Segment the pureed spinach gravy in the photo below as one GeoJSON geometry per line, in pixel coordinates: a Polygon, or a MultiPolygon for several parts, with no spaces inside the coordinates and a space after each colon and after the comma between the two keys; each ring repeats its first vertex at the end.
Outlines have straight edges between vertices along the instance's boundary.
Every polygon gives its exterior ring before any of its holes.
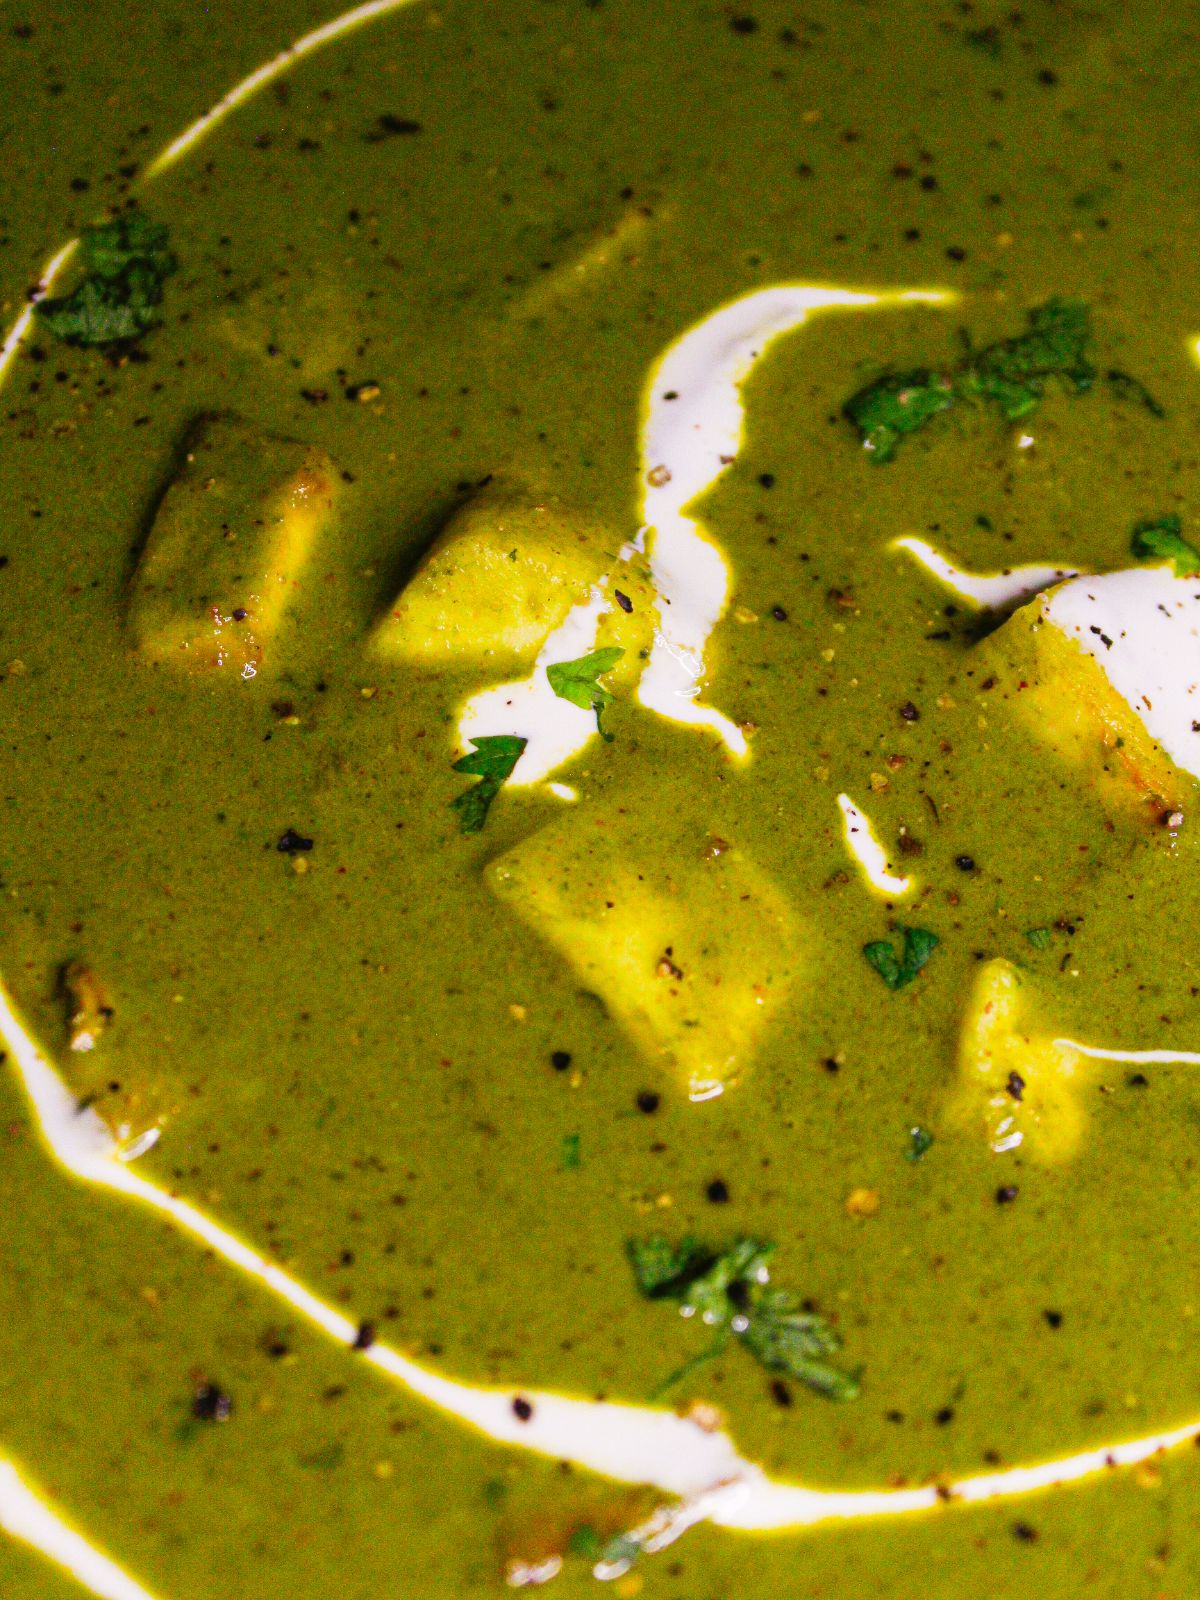
{"type": "Polygon", "coordinates": [[[267,16],[16,12],[3,46],[13,111],[3,253],[11,323],[50,254],[92,224],[7,369],[0,584],[3,745],[0,968],[8,995],[0,1454],[137,1589],[37,1538],[5,1478],[5,1598],[95,1592],[170,1598],[493,1595],[516,1580],[667,1597],[1190,1595],[1200,1570],[1193,1450],[1155,1451],[1200,1418],[1193,1343],[1197,1005],[1193,835],[1197,425],[1196,174],[1179,144],[1194,102],[1195,16],[1151,7],[571,3],[421,4],[377,14],[290,63],[159,170],[154,159],[206,106],[325,17],[283,0],[267,16]],[[598,1444],[596,1401],[634,1406],[598,1444]]]}

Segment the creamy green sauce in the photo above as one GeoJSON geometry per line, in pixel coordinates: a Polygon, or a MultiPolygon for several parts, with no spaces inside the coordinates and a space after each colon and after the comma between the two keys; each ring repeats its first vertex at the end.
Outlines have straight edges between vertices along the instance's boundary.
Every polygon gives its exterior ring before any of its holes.
{"type": "MultiPolygon", "coordinates": [[[[1194,1360],[1195,1068],[1109,1064],[1087,1087],[1085,1131],[1072,1158],[1042,1164],[943,1123],[967,994],[983,959],[1022,963],[1048,1030],[1104,1047],[1197,1048],[1194,840],[1126,817],[983,690],[975,620],[890,542],[914,534],[979,572],[1046,561],[1099,572],[1126,564],[1133,523],[1195,502],[1197,176],[1177,153],[1193,104],[1194,17],[1149,6],[937,9],[916,5],[717,6],[508,2],[416,6],[346,35],[247,103],[142,193],[179,257],[160,326],[123,365],[30,334],[0,395],[1,974],[44,1046],[73,1072],[58,973],[76,959],[101,975],[115,1012],[86,1068],[148,1087],[172,1112],[138,1170],[198,1205],[393,1346],[463,1379],[642,1402],[705,1339],[633,1289],[625,1241],[651,1231],[775,1240],[779,1272],[837,1325],[863,1393],[840,1406],[772,1378],[734,1347],[675,1391],[716,1405],[743,1455],[815,1488],[922,1484],[1113,1443],[1200,1416],[1194,1360]],[[481,479],[500,472],[583,508],[621,543],[638,532],[641,387],[663,349],[725,301],[776,282],[955,288],[959,305],[820,317],[777,343],[745,385],[745,448],[696,509],[733,569],[731,607],[710,643],[704,699],[752,732],[748,762],[619,693],[600,741],[555,775],[652,853],[732,839],[786,896],[799,929],[800,971],[735,1087],[700,1106],[603,1011],[563,958],[485,887],[488,864],[569,813],[541,788],[504,793],[477,838],[456,831],[455,725],[465,697],[505,675],[383,665],[364,643],[435,533],[481,479]],[[126,607],[137,555],[195,416],[222,408],[327,452],[347,479],[279,633],[276,672],[243,682],[156,667],[132,649],[126,607]],[[986,344],[1055,292],[1093,306],[1097,364],[1137,374],[1167,415],[1112,396],[1053,393],[1014,431],[983,410],[941,417],[881,468],[864,458],[840,405],[883,367],[954,361],[959,325],[986,344]],[[845,850],[838,794],[858,802],[917,886],[901,915],[941,940],[920,980],[891,994],[860,955],[891,923],[845,850]],[[275,846],[288,828],[314,842],[303,873],[275,846]],[[936,1132],[920,1161],[904,1160],[914,1125],[936,1132]],[[879,1196],[874,1215],[847,1213],[857,1190],[879,1196]]],[[[504,1565],[589,1520],[636,1518],[637,1496],[481,1439],[406,1396],[150,1214],[72,1182],[51,1165],[15,1080],[1,1079],[6,1268],[0,1278],[0,1450],[26,1465],[64,1513],[164,1598],[501,1593],[504,1565]],[[234,1400],[224,1424],[192,1414],[207,1383],[234,1400]]],[[[637,1569],[648,1597],[885,1596],[1190,1595],[1200,1574],[1191,1453],[1021,1502],[759,1540],[703,1528],[637,1569]]],[[[4,39],[7,181],[0,260],[10,321],[49,254],[137,183],[138,169],[220,94],[323,15],[283,0],[270,13],[32,9],[4,39]]],[[[57,1600],[61,1580],[17,1545],[0,1545],[0,1589],[57,1600]]],[[[555,1583],[569,1597],[592,1583],[578,1560],[555,1583]]]]}

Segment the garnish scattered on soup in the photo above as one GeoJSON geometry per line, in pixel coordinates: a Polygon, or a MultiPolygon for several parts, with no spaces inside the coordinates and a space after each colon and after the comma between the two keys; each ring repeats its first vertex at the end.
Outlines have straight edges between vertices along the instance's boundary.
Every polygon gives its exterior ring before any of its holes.
{"type": "Polygon", "coordinates": [[[31,0],[0,28],[8,91],[0,470],[0,1202],[0,1592],[5,1600],[462,1599],[526,1587],[663,1600],[1190,1598],[1200,1574],[1197,1211],[1200,1206],[1200,369],[1200,169],[1187,146],[1200,42],[1196,16],[1151,5],[653,4],[648,0],[375,0],[345,13],[304,4],[52,8],[31,0]]]}

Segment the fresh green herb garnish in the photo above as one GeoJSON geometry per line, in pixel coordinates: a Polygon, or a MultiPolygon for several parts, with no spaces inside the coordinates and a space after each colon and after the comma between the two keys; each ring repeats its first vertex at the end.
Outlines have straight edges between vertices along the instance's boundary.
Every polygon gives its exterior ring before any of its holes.
{"type": "Polygon", "coordinates": [[[157,324],[165,279],[176,270],[176,259],[167,246],[167,227],[150,221],[141,211],[133,211],[110,222],[83,228],[80,249],[86,276],[70,295],[37,302],[36,316],[52,335],[72,344],[98,346],[133,342],[157,324]]]}
{"type": "Polygon", "coordinates": [[[1126,400],[1140,404],[1156,418],[1163,418],[1166,414],[1165,409],[1150,393],[1144,384],[1129,374],[1117,369],[1109,369],[1106,373],[1106,380],[1118,400],[1126,400]]]}
{"type": "Polygon", "coordinates": [[[611,692],[599,683],[598,678],[611,670],[625,653],[621,647],[606,647],[571,661],[550,664],[546,669],[547,677],[555,694],[585,710],[595,711],[598,732],[605,740],[611,742],[613,736],[605,731],[602,725],[602,712],[615,699],[611,692]]]}
{"type": "MultiPolygon", "coordinates": [[[[737,1337],[768,1370],[787,1374],[828,1398],[848,1401],[859,1394],[859,1380],[825,1360],[840,1348],[840,1338],[823,1317],[804,1309],[800,1297],[788,1290],[770,1287],[768,1263],[775,1246],[749,1238],[739,1238],[724,1251],[708,1247],[689,1237],[674,1246],[659,1234],[643,1240],[630,1240],[627,1251],[638,1289],[646,1298],[668,1300],[679,1306],[682,1316],[695,1317],[717,1333],[717,1343],[704,1359],[718,1353],[730,1336],[737,1337]]],[[[675,1378],[695,1364],[690,1362],[675,1378]]]]}
{"type": "Polygon", "coordinates": [[[1171,562],[1177,577],[1188,577],[1200,572],[1200,552],[1181,535],[1182,521],[1177,514],[1169,513],[1156,518],[1139,521],[1132,530],[1131,549],[1135,556],[1143,560],[1151,559],[1171,562]]]}
{"type": "Polygon", "coordinates": [[[919,1161],[928,1151],[934,1143],[934,1135],[928,1130],[920,1126],[914,1126],[909,1131],[909,1144],[904,1153],[905,1159],[912,1163],[919,1161]]]}
{"type": "Polygon", "coordinates": [[[902,374],[885,374],[850,397],[843,407],[843,415],[859,430],[863,445],[877,464],[891,460],[902,437],[923,427],[933,417],[951,408],[957,400],[982,400],[997,405],[1006,419],[1015,422],[1036,408],[1044,393],[1047,379],[1058,378],[1080,394],[1091,388],[1097,375],[1086,354],[1091,337],[1090,314],[1083,302],[1056,298],[1029,312],[1027,332],[967,353],[957,365],[947,370],[916,369],[902,374]]]}
{"type": "Polygon", "coordinates": [[[578,1132],[567,1134],[563,1136],[561,1147],[561,1169],[565,1171],[578,1169],[581,1164],[580,1146],[581,1136],[578,1132]]]}
{"type": "Polygon", "coordinates": [[[953,382],[948,375],[923,368],[900,374],[885,374],[850,397],[843,406],[843,414],[860,432],[864,447],[878,464],[890,461],[902,437],[919,429],[933,417],[951,407],[955,400],[953,382]]]}
{"type": "Polygon", "coordinates": [[[474,751],[453,763],[453,771],[479,777],[480,782],[458,795],[450,805],[460,813],[460,831],[465,834],[482,831],[491,806],[505,781],[510,777],[527,743],[525,738],[512,735],[495,735],[471,739],[474,751]]]}
{"type": "Polygon", "coordinates": [[[927,963],[940,941],[936,935],[926,929],[901,927],[897,930],[902,934],[902,949],[898,956],[890,940],[873,941],[864,946],[862,953],[890,990],[898,990],[912,982],[927,963]]]}
{"type": "Polygon", "coordinates": [[[969,356],[959,374],[957,385],[960,393],[996,402],[1007,420],[1016,421],[1034,410],[1042,397],[1046,379],[1057,378],[1071,386],[1077,394],[1091,389],[1097,373],[1085,354],[1091,339],[1090,312],[1081,301],[1055,298],[1028,313],[1029,328],[1025,333],[993,344],[969,356]]]}
{"type": "Polygon", "coordinates": [[[1025,931],[1025,938],[1035,949],[1042,950],[1048,947],[1051,937],[1050,929],[1046,927],[1034,927],[1025,931]]]}

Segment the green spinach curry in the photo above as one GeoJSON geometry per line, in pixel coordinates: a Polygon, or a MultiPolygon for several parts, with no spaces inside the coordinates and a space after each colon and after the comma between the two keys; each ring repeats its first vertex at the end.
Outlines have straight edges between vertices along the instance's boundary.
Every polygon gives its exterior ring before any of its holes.
{"type": "Polygon", "coordinates": [[[1195,685],[1200,174],[1185,141],[1199,98],[1195,6],[650,0],[427,0],[384,6],[276,61],[334,14],[306,0],[239,8],[29,2],[3,14],[7,167],[0,256],[10,346],[0,402],[0,972],[4,987],[0,1459],[124,1574],[125,1589],[36,1534],[0,1481],[4,1600],[151,1594],[166,1600],[487,1596],[546,1580],[565,1598],[610,1580],[621,1598],[1192,1596],[1200,1582],[1197,1331],[1200,1098],[1195,685]],[[45,262],[83,234],[51,283],[45,262]]]}

